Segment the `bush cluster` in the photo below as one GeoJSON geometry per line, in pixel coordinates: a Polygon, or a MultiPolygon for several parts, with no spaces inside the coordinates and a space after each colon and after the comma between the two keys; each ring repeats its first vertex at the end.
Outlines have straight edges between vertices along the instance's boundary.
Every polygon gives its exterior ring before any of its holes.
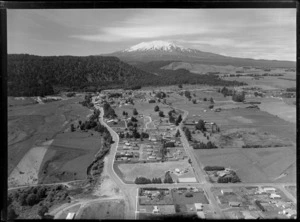
{"type": "Polygon", "coordinates": [[[171,176],[169,171],[167,172],[166,172],[164,180],[164,183],[174,183],[174,182],[171,176]]]}
{"type": "Polygon", "coordinates": [[[225,170],[225,167],[219,166],[208,166],[204,167],[204,170],[207,171],[221,171],[225,170]]]}
{"type": "Polygon", "coordinates": [[[158,92],[158,94],[157,92],[155,96],[160,99],[162,99],[166,97],[166,94],[163,92],[158,92]]]}
{"type": "Polygon", "coordinates": [[[154,184],[158,184],[162,183],[162,182],[161,178],[153,178],[152,180],[144,177],[137,177],[135,180],[135,184],[152,184],[150,183],[154,184]]]}
{"type": "Polygon", "coordinates": [[[193,146],[194,149],[213,149],[218,148],[213,142],[209,141],[206,143],[206,144],[202,142],[198,143],[193,146]]]}
{"type": "Polygon", "coordinates": [[[85,94],[85,98],[84,101],[78,103],[83,104],[81,105],[88,107],[86,108],[91,108],[95,105],[92,103],[92,95],[91,94],[87,94],[86,96],[85,94]]]}
{"type": "Polygon", "coordinates": [[[231,174],[227,175],[223,177],[219,177],[217,181],[219,183],[234,183],[241,182],[240,178],[239,178],[235,172],[231,171],[231,174]]]}
{"type": "Polygon", "coordinates": [[[188,141],[191,141],[192,140],[192,136],[190,130],[188,128],[184,127],[183,130],[188,141]]]}
{"type": "Polygon", "coordinates": [[[103,106],[104,113],[103,117],[106,118],[110,118],[112,119],[117,117],[117,116],[114,110],[110,105],[111,104],[105,103],[103,106]]]}

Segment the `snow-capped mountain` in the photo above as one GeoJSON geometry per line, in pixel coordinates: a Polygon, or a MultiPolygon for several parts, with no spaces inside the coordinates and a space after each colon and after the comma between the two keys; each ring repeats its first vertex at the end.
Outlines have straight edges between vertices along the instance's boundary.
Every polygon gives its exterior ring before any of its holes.
{"type": "Polygon", "coordinates": [[[157,40],[158,41],[143,42],[136,45],[130,47],[124,50],[118,51],[110,54],[106,54],[106,56],[114,56],[128,63],[133,64],[140,62],[163,61],[175,61],[195,63],[201,64],[222,65],[245,66],[277,67],[295,67],[297,63],[289,61],[260,60],[257,60],[248,58],[244,58],[230,57],[208,52],[200,51],[201,50],[187,48],[167,41],[157,40]]]}
{"type": "Polygon", "coordinates": [[[193,50],[186,48],[182,46],[176,45],[173,43],[165,41],[157,40],[159,41],[143,42],[141,43],[133,46],[127,49],[123,50],[123,52],[127,52],[146,51],[161,51],[172,52],[176,51],[189,52],[193,50]]]}
{"type": "Polygon", "coordinates": [[[196,61],[200,58],[206,58],[225,57],[223,56],[212,53],[207,52],[203,52],[199,50],[187,48],[170,42],[158,40],[159,41],[143,42],[138,44],[124,50],[116,52],[109,54],[111,56],[115,56],[119,58],[124,61],[130,62],[135,61],[143,61],[143,62],[163,60],[164,61],[168,60],[191,61],[191,60],[196,61]]]}

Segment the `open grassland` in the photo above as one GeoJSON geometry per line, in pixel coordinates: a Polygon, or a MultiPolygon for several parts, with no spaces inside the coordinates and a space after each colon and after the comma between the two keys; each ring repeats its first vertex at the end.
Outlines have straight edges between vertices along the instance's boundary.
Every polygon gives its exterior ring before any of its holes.
{"type": "MultiPolygon", "coordinates": [[[[126,164],[118,164],[117,166],[119,169],[122,175],[118,175],[126,181],[129,181],[134,182],[137,176],[138,177],[145,177],[150,179],[155,178],[161,177],[163,179],[167,171],[173,171],[177,168],[182,169],[190,168],[189,177],[195,176],[194,175],[192,171],[191,173],[190,164],[186,161],[169,161],[171,162],[148,163],[126,164]]],[[[172,178],[174,177],[175,180],[175,176],[171,174],[172,178]]]]}
{"type": "Polygon", "coordinates": [[[222,166],[231,168],[236,171],[242,182],[248,183],[275,182],[296,182],[296,151],[295,147],[285,147],[280,149],[276,148],[242,149],[227,149],[205,150],[194,150],[195,155],[198,161],[199,161],[205,166],[222,166]]]}
{"type": "MultiPolygon", "coordinates": [[[[225,77],[222,79],[226,80],[235,81],[233,80],[244,82],[248,84],[248,85],[257,86],[261,87],[265,89],[269,89],[269,87],[272,87],[278,89],[283,89],[292,87],[296,87],[296,81],[291,81],[287,79],[279,79],[282,78],[291,78],[290,75],[287,75],[287,77],[283,76],[266,76],[263,78],[258,79],[260,80],[254,79],[250,76],[230,77],[225,77]]],[[[293,75],[296,76],[296,74],[293,75]]]]}
{"type": "Polygon", "coordinates": [[[245,146],[250,147],[248,146],[270,147],[280,147],[291,146],[295,143],[291,143],[289,139],[280,139],[274,135],[266,132],[260,132],[258,131],[254,128],[238,128],[236,129],[230,129],[223,132],[219,135],[215,136],[216,143],[218,147],[225,148],[241,148],[245,146]]]}
{"type": "Polygon", "coordinates": [[[241,67],[237,67],[230,65],[223,66],[219,65],[211,65],[195,63],[179,62],[173,62],[166,66],[162,67],[162,69],[169,69],[171,70],[184,69],[188,70],[193,73],[198,74],[205,74],[209,72],[215,72],[230,73],[234,73],[238,70],[240,71],[244,69],[241,67]]]}
{"type": "Polygon", "coordinates": [[[54,141],[48,149],[43,160],[39,174],[39,183],[51,183],[65,181],[86,179],[87,173],[87,169],[93,160],[96,154],[100,149],[102,140],[99,133],[95,132],[91,133],[79,132],[70,132],[57,135],[54,141]]]}
{"type": "Polygon", "coordinates": [[[296,198],[297,196],[297,187],[295,186],[285,186],[285,189],[290,193],[296,198]]]}
{"type": "MultiPolygon", "coordinates": [[[[70,99],[42,104],[38,104],[22,105],[23,99],[21,105],[15,105],[20,100],[13,101],[15,106],[9,107],[8,114],[8,176],[22,159],[29,150],[33,147],[39,146],[45,141],[53,139],[57,133],[61,132],[68,128],[73,121],[80,118],[84,119],[91,112],[77,102],[82,101],[81,97],[70,98],[70,99]]],[[[8,104],[9,106],[12,99],[8,99],[8,104]]]]}
{"type": "MultiPolygon", "coordinates": [[[[159,209],[162,214],[176,214],[174,205],[159,205],[159,209]]],[[[140,205],[139,204],[138,209],[140,212],[151,213],[151,215],[154,209],[154,206],[152,205],[140,205]]],[[[143,217],[138,218],[140,219],[144,219],[143,217]]],[[[145,218],[145,219],[149,219],[150,218],[145,218]]]]}
{"type": "Polygon", "coordinates": [[[268,112],[274,115],[278,116],[283,119],[290,122],[295,123],[296,123],[296,106],[280,99],[270,98],[264,98],[259,106],[261,110],[268,112]]]}
{"type": "Polygon", "coordinates": [[[29,97],[10,97],[10,96],[7,98],[8,102],[8,106],[10,110],[10,107],[17,106],[31,105],[39,103],[34,99],[29,97]]]}
{"type": "Polygon", "coordinates": [[[80,209],[78,215],[74,218],[79,219],[88,219],[93,220],[102,219],[106,220],[115,219],[124,219],[124,215],[125,205],[123,200],[108,200],[110,201],[105,201],[97,203],[90,204],[85,206],[84,208],[80,209]]]}
{"type": "Polygon", "coordinates": [[[272,74],[279,74],[277,73],[288,75],[290,74],[295,76],[295,72],[286,72],[285,69],[281,68],[273,68],[269,71],[265,71],[264,69],[257,69],[253,67],[246,69],[242,67],[235,66],[229,65],[218,65],[206,64],[202,64],[195,62],[173,62],[161,68],[162,69],[173,70],[184,69],[188,70],[193,73],[198,74],[206,74],[210,72],[218,72],[224,74],[236,74],[236,71],[244,71],[244,73],[238,73],[242,75],[250,73],[259,74],[269,73],[272,74]]]}

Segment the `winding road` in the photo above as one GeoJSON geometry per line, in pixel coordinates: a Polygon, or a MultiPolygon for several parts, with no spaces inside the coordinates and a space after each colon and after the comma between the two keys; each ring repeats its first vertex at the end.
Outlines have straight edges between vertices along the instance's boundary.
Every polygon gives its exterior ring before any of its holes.
{"type": "MultiPolygon", "coordinates": [[[[121,190],[125,197],[125,202],[127,202],[126,207],[125,219],[135,219],[136,203],[136,191],[137,187],[131,184],[125,184],[114,171],[113,166],[117,149],[119,142],[119,137],[117,133],[110,127],[104,122],[103,117],[104,112],[103,108],[98,105],[94,104],[95,108],[100,110],[99,122],[106,127],[109,131],[112,137],[114,142],[111,146],[109,154],[106,156],[108,165],[107,170],[107,172],[112,180],[116,183],[117,187],[121,190]]],[[[93,98],[93,103],[94,101],[94,96],[93,98]]]]}

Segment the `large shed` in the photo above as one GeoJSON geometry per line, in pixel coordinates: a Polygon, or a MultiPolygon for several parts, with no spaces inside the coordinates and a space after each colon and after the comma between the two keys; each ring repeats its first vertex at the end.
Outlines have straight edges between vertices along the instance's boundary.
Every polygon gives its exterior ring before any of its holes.
{"type": "Polygon", "coordinates": [[[178,183],[197,183],[197,181],[195,177],[188,177],[186,178],[179,178],[177,179],[178,183]]]}

